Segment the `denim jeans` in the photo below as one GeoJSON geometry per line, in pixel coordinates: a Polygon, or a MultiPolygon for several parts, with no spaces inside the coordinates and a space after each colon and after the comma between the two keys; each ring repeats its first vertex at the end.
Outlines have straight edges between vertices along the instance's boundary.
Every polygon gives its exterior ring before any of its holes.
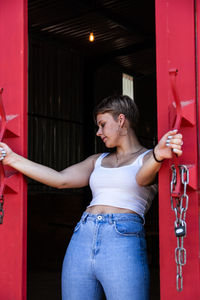
{"type": "Polygon", "coordinates": [[[104,289],[107,300],[145,300],[149,299],[149,272],[147,259],[145,235],[143,224],[143,219],[139,216],[131,213],[94,215],[84,212],[83,215],[75,228],[64,259],[62,273],[62,300],[100,300],[104,289]]]}

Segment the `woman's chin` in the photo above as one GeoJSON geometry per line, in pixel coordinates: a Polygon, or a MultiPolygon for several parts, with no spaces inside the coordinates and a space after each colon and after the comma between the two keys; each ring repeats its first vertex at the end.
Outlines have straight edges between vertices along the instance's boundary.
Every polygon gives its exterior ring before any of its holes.
{"type": "Polygon", "coordinates": [[[114,148],[116,146],[108,142],[105,142],[105,146],[108,148],[114,148]]]}

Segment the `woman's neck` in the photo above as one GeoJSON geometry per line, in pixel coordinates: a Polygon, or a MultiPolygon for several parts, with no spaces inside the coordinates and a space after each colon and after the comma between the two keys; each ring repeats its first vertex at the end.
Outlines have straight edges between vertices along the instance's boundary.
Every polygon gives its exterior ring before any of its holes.
{"type": "Polygon", "coordinates": [[[119,143],[116,148],[116,152],[117,154],[122,156],[125,155],[132,154],[142,149],[143,148],[139,142],[137,137],[136,136],[134,131],[132,129],[126,136],[122,136],[119,142],[119,143]]]}

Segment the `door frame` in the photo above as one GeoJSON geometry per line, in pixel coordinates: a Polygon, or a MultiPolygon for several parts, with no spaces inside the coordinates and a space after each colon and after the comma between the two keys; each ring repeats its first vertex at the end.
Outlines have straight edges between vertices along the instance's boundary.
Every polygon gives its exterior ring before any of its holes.
{"type": "Polygon", "coordinates": [[[196,66],[195,62],[197,53],[195,42],[195,0],[185,0],[181,1],[167,0],[155,0],[156,8],[155,18],[156,26],[156,53],[157,75],[157,103],[158,125],[158,138],[160,138],[164,133],[173,128],[173,121],[176,115],[175,102],[175,97],[180,98],[181,114],[181,126],[180,131],[183,135],[184,144],[183,147],[183,154],[179,160],[178,164],[183,164],[187,166],[189,170],[189,182],[187,190],[189,197],[189,206],[186,214],[187,234],[183,240],[187,258],[186,263],[182,268],[183,274],[183,291],[177,291],[176,284],[177,272],[175,258],[175,249],[177,246],[177,240],[174,229],[175,213],[171,208],[170,197],[171,167],[173,160],[165,161],[159,173],[159,237],[160,259],[160,299],[198,299],[200,295],[199,278],[199,213],[197,176],[198,172],[198,155],[199,149],[197,133],[197,126],[199,123],[199,118],[197,118],[197,105],[196,66]]]}
{"type": "MultiPolygon", "coordinates": [[[[3,104],[6,116],[6,126],[3,135],[3,142],[7,143],[16,152],[26,157],[27,155],[27,77],[27,48],[28,33],[27,16],[27,0],[13,0],[11,1],[1,1],[0,18],[0,34],[1,44],[0,57],[1,61],[0,76],[0,86],[3,90],[2,96],[3,104]]],[[[27,194],[26,182],[23,176],[7,166],[1,167],[1,176],[0,189],[4,196],[4,213],[3,224],[0,225],[0,236],[1,240],[0,255],[0,264],[1,268],[0,275],[0,289],[1,299],[8,300],[19,300],[26,299],[26,285],[27,235],[27,204],[26,200],[27,194]]],[[[0,115],[4,114],[1,108],[0,115]]]]}

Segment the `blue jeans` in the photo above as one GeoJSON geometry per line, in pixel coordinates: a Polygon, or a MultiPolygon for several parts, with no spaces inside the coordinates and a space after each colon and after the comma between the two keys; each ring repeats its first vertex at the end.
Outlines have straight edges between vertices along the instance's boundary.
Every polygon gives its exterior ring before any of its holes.
{"type": "Polygon", "coordinates": [[[145,235],[142,218],[136,214],[127,213],[119,214],[111,214],[93,215],[85,212],[76,226],[64,259],[62,273],[62,300],[100,300],[104,290],[107,300],[145,300],[149,299],[149,272],[147,259],[145,235]]]}

